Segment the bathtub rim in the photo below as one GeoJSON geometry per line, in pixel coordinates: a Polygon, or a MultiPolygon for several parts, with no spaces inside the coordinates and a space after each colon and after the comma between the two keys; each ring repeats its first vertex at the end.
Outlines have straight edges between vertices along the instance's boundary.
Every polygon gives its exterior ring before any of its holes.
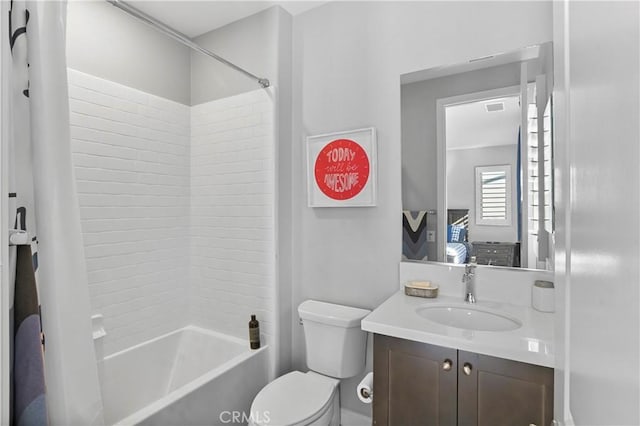
{"type": "Polygon", "coordinates": [[[245,351],[228,360],[195,379],[134,412],[128,416],[115,422],[112,426],[126,426],[135,425],[147,418],[157,413],[164,408],[174,402],[182,398],[211,381],[223,373],[237,366],[246,360],[267,350],[269,346],[265,345],[258,349],[253,350],[248,347],[249,341],[215,331],[192,325],[188,325],[148,340],[104,357],[103,361],[121,355],[175,334],[185,331],[193,331],[225,340],[244,346],[247,346],[245,351]]]}
{"type": "Polygon", "coordinates": [[[189,330],[198,332],[226,340],[232,341],[240,345],[244,345],[249,343],[248,341],[237,337],[212,330],[203,328],[195,325],[186,325],[155,337],[105,356],[104,355],[103,360],[107,360],[134,350],[157,341],[168,337],[174,334],[177,334],[183,331],[189,331],[189,330]]]}

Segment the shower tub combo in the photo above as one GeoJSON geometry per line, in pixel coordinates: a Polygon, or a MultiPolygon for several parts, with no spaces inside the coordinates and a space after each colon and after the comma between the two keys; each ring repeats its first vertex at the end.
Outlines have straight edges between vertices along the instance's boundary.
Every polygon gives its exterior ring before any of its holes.
{"type": "Polygon", "coordinates": [[[216,425],[246,423],[242,416],[248,416],[252,400],[261,388],[268,383],[267,366],[268,347],[250,351],[247,341],[193,326],[188,326],[178,330],[105,357],[99,368],[101,379],[106,425],[216,425]]]}

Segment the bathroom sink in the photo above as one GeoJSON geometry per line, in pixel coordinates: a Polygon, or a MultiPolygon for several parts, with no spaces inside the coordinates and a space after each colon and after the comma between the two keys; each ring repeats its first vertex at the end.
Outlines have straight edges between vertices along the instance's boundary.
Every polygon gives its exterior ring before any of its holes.
{"type": "Polygon", "coordinates": [[[521,327],[522,323],[517,319],[500,312],[472,305],[461,304],[457,305],[442,305],[422,306],[416,309],[416,313],[426,319],[447,326],[463,329],[481,331],[508,331],[517,329],[521,327]]]}

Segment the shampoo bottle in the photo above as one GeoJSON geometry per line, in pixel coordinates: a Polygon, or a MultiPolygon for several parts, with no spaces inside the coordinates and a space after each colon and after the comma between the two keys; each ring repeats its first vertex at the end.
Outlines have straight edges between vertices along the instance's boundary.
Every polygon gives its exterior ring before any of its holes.
{"type": "Polygon", "coordinates": [[[251,315],[251,319],[249,323],[249,333],[250,349],[260,349],[260,339],[259,322],[256,318],[256,315],[251,315]]]}

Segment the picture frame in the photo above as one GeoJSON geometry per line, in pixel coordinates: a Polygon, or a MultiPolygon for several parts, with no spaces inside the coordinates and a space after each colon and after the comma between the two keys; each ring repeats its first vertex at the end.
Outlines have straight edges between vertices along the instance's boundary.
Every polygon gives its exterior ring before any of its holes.
{"type": "Polygon", "coordinates": [[[310,136],[306,137],[308,203],[308,207],[371,207],[376,206],[377,190],[377,144],[375,127],[310,136]]]}

